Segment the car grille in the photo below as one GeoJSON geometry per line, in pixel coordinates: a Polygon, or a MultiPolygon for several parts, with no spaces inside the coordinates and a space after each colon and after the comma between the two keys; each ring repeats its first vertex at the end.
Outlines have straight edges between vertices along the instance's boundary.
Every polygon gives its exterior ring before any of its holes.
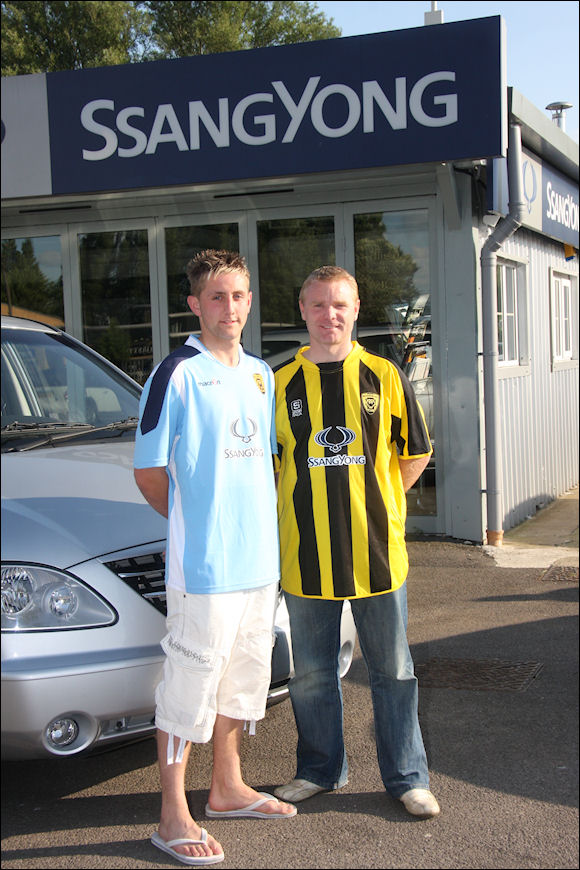
{"type": "Polygon", "coordinates": [[[165,563],[162,552],[156,552],[122,558],[104,563],[108,568],[159,611],[166,616],[165,563]]]}

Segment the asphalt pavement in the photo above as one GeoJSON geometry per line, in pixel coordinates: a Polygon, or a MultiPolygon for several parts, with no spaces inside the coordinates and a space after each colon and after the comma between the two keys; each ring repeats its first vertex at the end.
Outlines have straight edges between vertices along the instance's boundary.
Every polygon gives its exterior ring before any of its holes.
{"type": "MultiPolygon", "coordinates": [[[[420,720],[429,759],[432,789],[441,804],[441,816],[425,821],[415,819],[383,791],[374,750],[372,709],[366,671],[359,650],[343,684],[349,781],[342,790],[303,802],[295,819],[277,821],[211,820],[204,817],[211,762],[211,747],[195,747],[186,785],[194,815],[222,842],[226,856],[222,868],[508,868],[578,868],[578,489],[555,501],[505,536],[502,548],[428,538],[409,541],[409,637],[420,686],[420,720]]],[[[2,768],[2,868],[167,868],[181,866],[153,848],[148,841],[158,821],[159,801],[154,741],[149,741],[95,758],[4,764],[2,768]]],[[[247,781],[261,790],[268,790],[294,776],[295,727],[289,702],[272,707],[253,738],[244,738],[242,760],[247,781]]]]}

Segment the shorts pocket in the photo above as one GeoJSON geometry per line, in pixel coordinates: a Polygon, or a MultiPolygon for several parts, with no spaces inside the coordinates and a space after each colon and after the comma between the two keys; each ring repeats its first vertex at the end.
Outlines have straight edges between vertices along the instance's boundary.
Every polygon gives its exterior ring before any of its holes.
{"type": "Polygon", "coordinates": [[[166,671],[165,690],[172,699],[173,715],[194,728],[203,728],[212,714],[215,718],[216,704],[216,691],[223,665],[224,657],[219,651],[192,646],[185,641],[169,634],[162,640],[161,645],[168,659],[166,671]],[[177,707],[181,708],[178,713],[177,707]]]}

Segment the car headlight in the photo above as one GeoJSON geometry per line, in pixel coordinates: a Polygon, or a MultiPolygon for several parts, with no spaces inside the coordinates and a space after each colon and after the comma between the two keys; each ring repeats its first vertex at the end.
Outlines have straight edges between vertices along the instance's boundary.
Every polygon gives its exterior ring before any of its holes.
{"type": "Polygon", "coordinates": [[[118,615],[99,595],[75,577],[55,569],[33,565],[3,564],[1,570],[1,631],[47,631],[99,627],[114,624],[118,615]]]}

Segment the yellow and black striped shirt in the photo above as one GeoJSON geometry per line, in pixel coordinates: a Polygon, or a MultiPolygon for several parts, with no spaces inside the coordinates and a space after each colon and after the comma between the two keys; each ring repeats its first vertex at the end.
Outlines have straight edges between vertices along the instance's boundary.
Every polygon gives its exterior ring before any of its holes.
{"type": "Polygon", "coordinates": [[[278,493],[282,587],[290,593],[301,596],[329,599],[358,598],[392,591],[403,585],[409,568],[405,540],[406,501],[397,457],[416,458],[431,454],[432,448],[421,408],[405,375],[389,360],[367,351],[356,342],[344,362],[315,364],[304,357],[302,348],[293,360],[276,368],[276,419],[279,470],[278,493]]]}

